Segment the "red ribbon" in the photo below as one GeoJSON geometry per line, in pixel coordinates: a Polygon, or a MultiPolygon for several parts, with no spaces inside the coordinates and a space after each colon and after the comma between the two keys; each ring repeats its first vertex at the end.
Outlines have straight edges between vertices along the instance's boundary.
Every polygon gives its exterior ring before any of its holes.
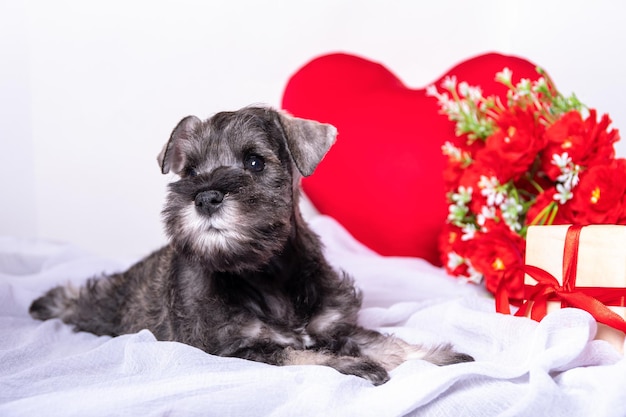
{"type": "MultiPolygon", "coordinates": [[[[563,283],[559,284],[558,280],[548,272],[535,266],[529,265],[524,266],[525,273],[537,281],[536,285],[525,285],[525,301],[517,312],[515,316],[526,316],[530,311],[530,316],[533,320],[540,321],[547,314],[547,301],[560,301],[562,307],[573,307],[582,309],[590,313],[598,323],[602,323],[626,333],[626,321],[606,306],[626,306],[626,288],[610,287],[576,287],[576,278],[580,235],[583,226],[574,225],[569,227],[566,235],[563,260],[563,283]]],[[[501,312],[506,312],[508,305],[499,297],[497,309],[501,312]]]]}

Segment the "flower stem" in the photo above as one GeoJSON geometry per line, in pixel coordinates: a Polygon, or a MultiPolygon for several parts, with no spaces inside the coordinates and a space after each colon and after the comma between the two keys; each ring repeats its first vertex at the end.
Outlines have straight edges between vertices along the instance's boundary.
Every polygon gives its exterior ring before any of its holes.
{"type": "Polygon", "coordinates": [[[553,224],[555,218],[558,211],[558,205],[553,201],[540,211],[538,215],[530,222],[530,225],[549,225],[553,224]]]}

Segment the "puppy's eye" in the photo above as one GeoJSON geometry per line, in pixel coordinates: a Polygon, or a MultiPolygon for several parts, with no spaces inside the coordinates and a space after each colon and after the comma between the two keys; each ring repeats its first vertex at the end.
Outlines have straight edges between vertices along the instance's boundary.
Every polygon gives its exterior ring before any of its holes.
{"type": "Polygon", "coordinates": [[[264,159],[260,156],[255,154],[250,154],[244,158],[244,167],[248,170],[254,172],[259,172],[263,171],[265,167],[265,163],[264,159]]]}
{"type": "Polygon", "coordinates": [[[196,169],[192,167],[187,167],[183,172],[183,176],[186,177],[194,177],[198,175],[198,173],[196,169]]]}

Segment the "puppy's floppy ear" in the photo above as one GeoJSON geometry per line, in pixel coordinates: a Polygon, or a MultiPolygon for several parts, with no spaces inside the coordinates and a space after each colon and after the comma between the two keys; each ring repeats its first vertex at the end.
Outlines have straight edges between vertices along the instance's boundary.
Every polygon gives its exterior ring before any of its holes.
{"type": "Polygon", "coordinates": [[[283,112],[277,111],[279,121],[281,125],[285,135],[287,146],[296,166],[301,174],[305,176],[311,175],[326,153],[335,141],[337,133],[336,128],[329,124],[325,124],[310,120],[294,117],[283,112]]]}
{"type": "Polygon", "coordinates": [[[179,175],[185,164],[185,143],[188,143],[197,127],[201,125],[201,120],[195,116],[187,116],[181,120],[172,132],[169,140],[158,155],[157,160],[161,168],[162,173],[167,174],[170,170],[179,175]]]}

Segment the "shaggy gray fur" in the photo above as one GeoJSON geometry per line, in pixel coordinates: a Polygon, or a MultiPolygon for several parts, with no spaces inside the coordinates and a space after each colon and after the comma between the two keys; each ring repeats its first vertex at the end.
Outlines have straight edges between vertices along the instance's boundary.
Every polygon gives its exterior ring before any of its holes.
{"type": "Polygon", "coordinates": [[[276,365],[317,364],[330,366],[343,373],[358,375],[378,385],[388,380],[388,371],[409,358],[422,358],[441,365],[473,360],[470,356],[454,351],[449,345],[425,349],[359,326],[356,321],[362,298],[350,278],[335,272],[324,258],[319,239],[302,219],[298,207],[299,181],[302,175],[310,175],[334,141],[337,132],[332,126],[298,118],[265,107],[248,107],[234,112],[222,112],[205,121],[190,115],[178,124],[158,158],[163,173],[173,172],[181,178],[171,184],[163,216],[170,243],[121,273],[88,281],[83,288],[56,287],[32,303],[29,313],[38,319],[60,318],[78,330],[113,336],[148,329],[160,340],[179,341],[199,348],[211,354],[244,358],[276,365]]]}

